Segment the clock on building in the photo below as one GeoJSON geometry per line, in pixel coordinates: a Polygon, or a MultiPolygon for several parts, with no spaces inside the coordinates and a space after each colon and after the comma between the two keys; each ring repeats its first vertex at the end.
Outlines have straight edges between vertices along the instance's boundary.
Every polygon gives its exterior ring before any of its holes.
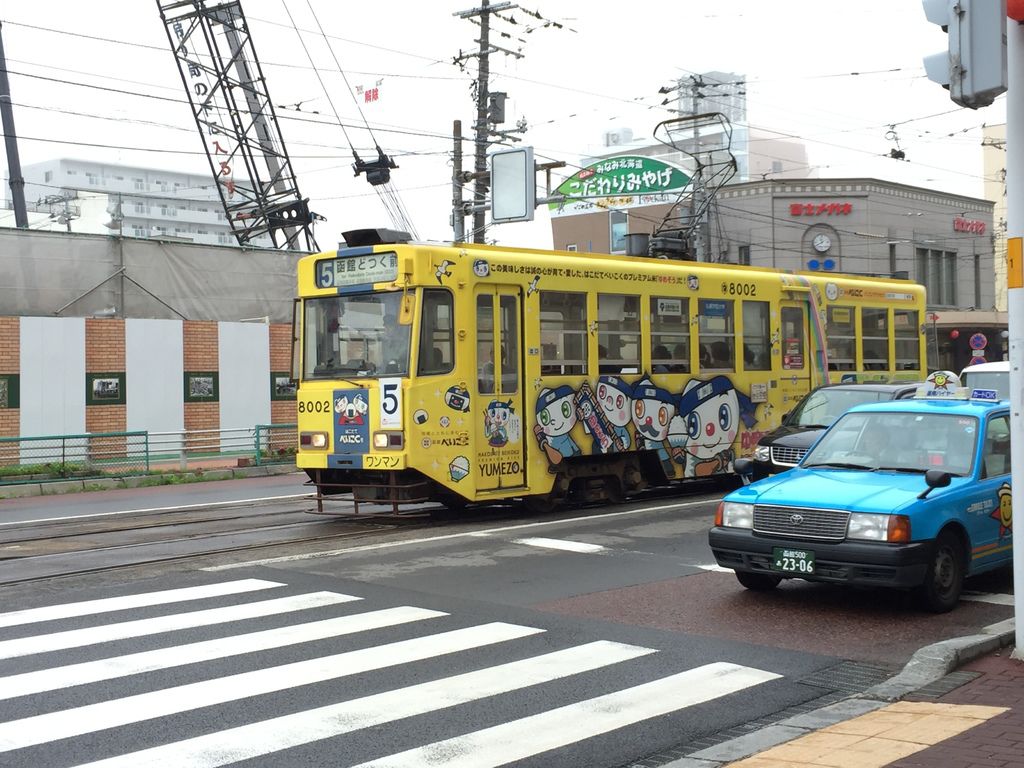
{"type": "Polygon", "coordinates": [[[820,233],[813,238],[812,245],[815,250],[820,253],[825,253],[831,248],[832,242],[829,236],[823,233],[820,233]]]}

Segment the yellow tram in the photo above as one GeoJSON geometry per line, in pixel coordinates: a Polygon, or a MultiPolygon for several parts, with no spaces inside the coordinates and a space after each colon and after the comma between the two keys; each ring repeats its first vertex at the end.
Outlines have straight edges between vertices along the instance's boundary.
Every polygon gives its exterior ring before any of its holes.
{"type": "Polygon", "coordinates": [[[480,245],[411,243],[403,234],[381,230],[346,232],[346,248],[305,257],[299,262],[295,338],[299,444],[297,462],[324,494],[352,491],[356,500],[399,504],[431,500],[451,506],[516,498],[541,508],[566,500],[617,499],[649,486],[729,472],[810,388],[827,382],[921,380],[925,372],[925,288],[906,280],[609,255],[546,251],[480,245]]]}

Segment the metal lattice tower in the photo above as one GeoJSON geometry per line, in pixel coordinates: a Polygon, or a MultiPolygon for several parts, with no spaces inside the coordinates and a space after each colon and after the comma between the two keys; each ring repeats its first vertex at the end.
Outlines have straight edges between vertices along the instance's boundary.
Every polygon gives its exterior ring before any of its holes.
{"type": "Polygon", "coordinates": [[[308,200],[301,197],[266,84],[239,1],[209,4],[204,0],[156,0],[193,111],[228,220],[239,244],[245,245],[262,235],[269,235],[275,247],[318,251],[311,228],[316,215],[309,211],[308,200]]]}

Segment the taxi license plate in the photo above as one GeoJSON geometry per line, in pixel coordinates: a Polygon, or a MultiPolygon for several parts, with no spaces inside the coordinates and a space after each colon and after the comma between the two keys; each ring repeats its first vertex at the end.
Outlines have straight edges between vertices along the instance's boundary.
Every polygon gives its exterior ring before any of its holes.
{"type": "Polygon", "coordinates": [[[814,551],[776,547],[773,550],[773,569],[783,572],[801,574],[814,574],[815,558],[814,551]]]}

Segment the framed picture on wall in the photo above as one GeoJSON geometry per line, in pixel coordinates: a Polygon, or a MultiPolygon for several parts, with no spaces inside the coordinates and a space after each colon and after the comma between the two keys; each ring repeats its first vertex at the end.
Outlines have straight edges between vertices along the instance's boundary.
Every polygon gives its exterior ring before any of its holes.
{"type": "Polygon", "coordinates": [[[290,373],[284,372],[273,372],[270,377],[271,383],[271,400],[295,400],[297,392],[297,384],[291,377],[290,373]]]}
{"type": "Polygon", "coordinates": [[[0,374],[0,409],[14,409],[20,407],[19,390],[19,374],[0,374]]]}
{"type": "Polygon", "coordinates": [[[125,377],[124,371],[114,373],[86,373],[86,405],[122,405],[126,404],[125,377]]]}
{"type": "Polygon", "coordinates": [[[217,402],[219,398],[218,372],[185,372],[184,377],[184,402],[217,402]]]}

